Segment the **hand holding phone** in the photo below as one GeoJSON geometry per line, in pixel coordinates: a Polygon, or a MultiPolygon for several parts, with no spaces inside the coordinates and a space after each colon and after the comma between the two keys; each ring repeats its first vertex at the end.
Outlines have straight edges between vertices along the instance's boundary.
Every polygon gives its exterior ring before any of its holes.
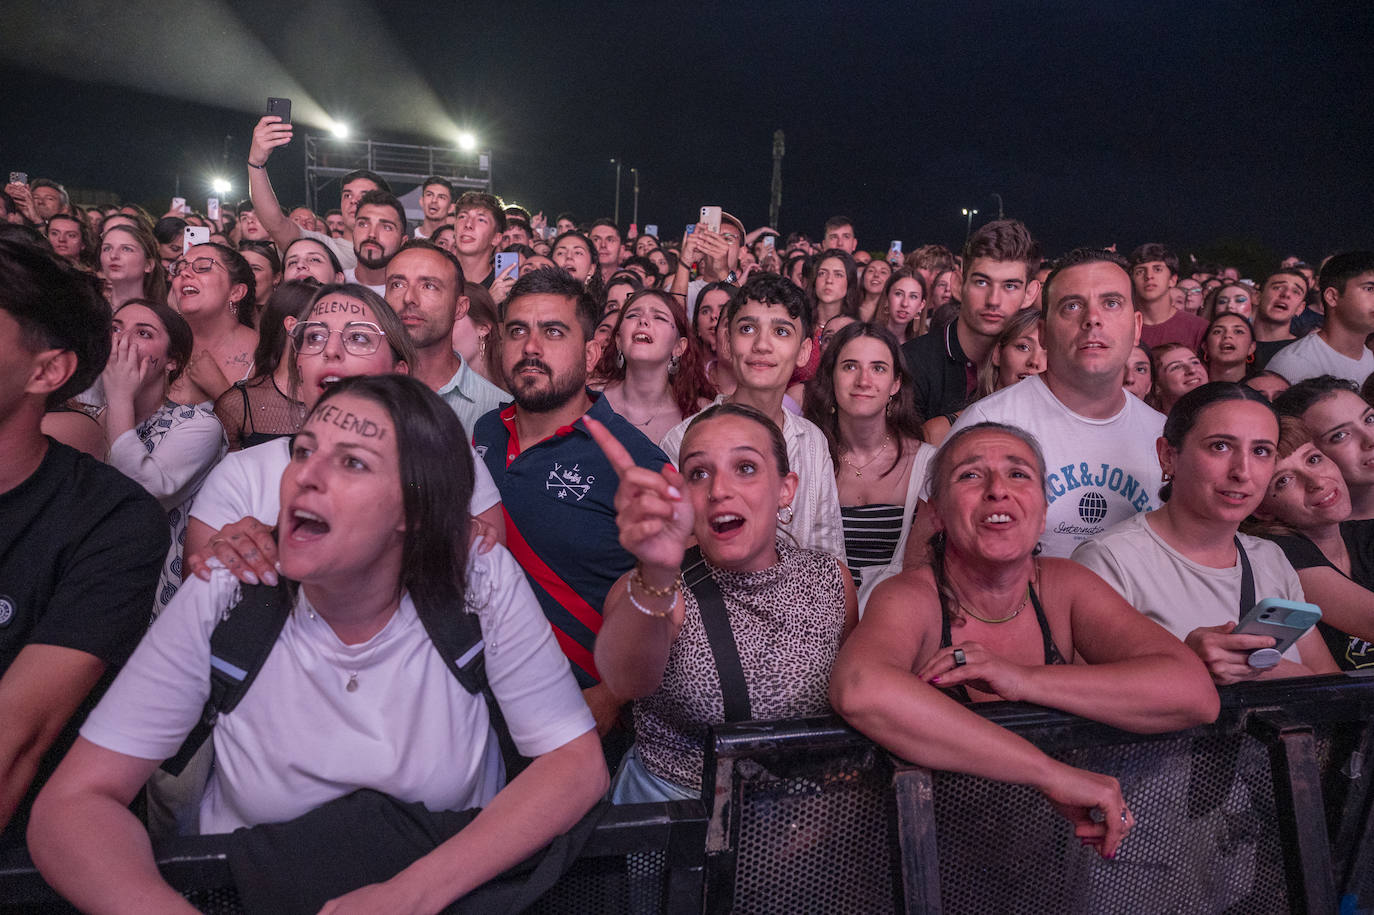
{"type": "Polygon", "coordinates": [[[266,115],[279,117],[283,124],[291,124],[291,100],[287,98],[283,98],[269,97],[267,101],[266,115]]]}
{"type": "Polygon", "coordinates": [[[518,273],[519,255],[514,252],[497,252],[494,257],[494,272],[498,277],[508,268],[510,268],[509,278],[513,280],[518,278],[518,273]]]}
{"type": "Polygon", "coordinates": [[[1275,598],[1266,598],[1255,605],[1233,630],[1233,634],[1267,636],[1276,639],[1276,644],[1271,648],[1263,648],[1252,651],[1247,662],[1252,668],[1267,669],[1277,665],[1283,653],[1320,620],[1322,615],[1321,608],[1314,604],[1275,598]]]}
{"type": "Polygon", "coordinates": [[[220,200],[216,197],[211,197],[207,199],[207,208],[206,212],[207,218],[214,222],[220,220],[220,200]]]}
{"type": "Polygon", "coordinates": [[[13,184],[28,185],[28,177],[27,173],[21,172],[11,172],[9,178],[9,184],[13,184]]]}

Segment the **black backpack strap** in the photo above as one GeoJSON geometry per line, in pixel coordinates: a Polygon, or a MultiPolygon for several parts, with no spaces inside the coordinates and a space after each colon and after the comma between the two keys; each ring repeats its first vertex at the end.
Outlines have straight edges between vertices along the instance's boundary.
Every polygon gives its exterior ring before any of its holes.
{"type": "Polygon", "coordinates": [[[275,586],[242,584],[240,601],[217,623],[210,640],[210,695],[204,706],[200,720],[189,734],[176,754],[161,765],[163,769],[174,776],[179,774],[211,733],[219,714],[232,711],[251,685],[273,648],[293,605],[293,599],[285,583],[275,586]]]}
{"type": "Polygon", "coordinates": [[[746,721],[752,719],[751,706],[746,682],[724,599],[716,582],[698,547],[693,547],[685,553],[682,569],[683,583],[695,596],[703,626],[715,661],[721,685],[726,722],[746,721]]]}
{"type": "Polygon", "coordinates": [[[1242,573],[1239,614],[1237,619],[1242,619],[1256,603],[1255,584],[1252,568],[1246,552],[1237,535],[1233,538],[1237,550],[1242,573]]]}
{"type": "Polygon", "coordinates": [[[513,741],[499,704],[491,688],[485,669],[485,644],[478,615],[463,608],[442,614],[431,620],[427,614],[418,613],[417,607],[417,613],[428,635],[453,675],[470,694],[482,696],[486,702],[492,726],[496,733],[505,767],[508,782],[529,765],[530,760],[520,754],[513,741]]]}

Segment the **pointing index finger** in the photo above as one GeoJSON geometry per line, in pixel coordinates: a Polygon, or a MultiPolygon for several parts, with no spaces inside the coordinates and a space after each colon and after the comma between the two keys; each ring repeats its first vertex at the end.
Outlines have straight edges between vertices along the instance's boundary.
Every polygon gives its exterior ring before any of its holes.
{"type": "Polygon", "coordinates": [[[625,447],[598,421],[590,417],[584,416],[583,422],[589,433],[604,453],[618,475],[624,477],[627,471],[636,466],[635,462],[625,447]]]}

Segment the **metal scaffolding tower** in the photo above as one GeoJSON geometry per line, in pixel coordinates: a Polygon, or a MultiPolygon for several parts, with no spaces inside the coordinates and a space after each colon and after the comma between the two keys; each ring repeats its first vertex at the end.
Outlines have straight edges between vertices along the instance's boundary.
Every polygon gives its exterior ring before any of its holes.
{"type": "Polygon", "coordinates": [[[321,192],[332,182],[357,169],[368,169],[397,185],[418,185],[426,176],[437,175],[445,177],[459,190],[475,189],[490,192],[492,187],[491,151],[465,151],[452,147],[412,145],[360,139],[344,139],[321,135],[306,135],[304,139],[307,205],[318,211],[321,192]]]}

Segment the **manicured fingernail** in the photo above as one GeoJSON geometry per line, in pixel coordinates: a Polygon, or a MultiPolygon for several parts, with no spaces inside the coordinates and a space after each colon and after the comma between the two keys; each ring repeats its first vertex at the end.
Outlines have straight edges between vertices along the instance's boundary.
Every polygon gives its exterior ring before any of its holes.
{"type": "Polygon", "coordinates": [[[205,564],[208,569],[224,569],[225,567],[222,561],[216,556],[212,556],[206,560],[205,564]]]}
{"type": "Polygon", "coordinates": [[[276,574],[270,570],[264,574],[263,579],[269,586],[276,586],[278,583],[278,579],[276,574]]]}
{"type": "Polygon", "coordinates": [[[256,585],[260,583],[256,574],[250,569],[245,569],[243,573],[243,577],[248,583],[256,585]]]}
{"type": "Polygon", "coordinates": [[[682,495],[680,491],[674,486],[670,485],[668,489],[668,493],[671,498],[676,499],[681,499],[682,495]]]}
{"type": "Polygon", "coordinates": [[[929,682],[933,683],[937,683],[941,682],[941,678],[937,676],[936,677],[932,677],[930,681],[929,682]]]}

